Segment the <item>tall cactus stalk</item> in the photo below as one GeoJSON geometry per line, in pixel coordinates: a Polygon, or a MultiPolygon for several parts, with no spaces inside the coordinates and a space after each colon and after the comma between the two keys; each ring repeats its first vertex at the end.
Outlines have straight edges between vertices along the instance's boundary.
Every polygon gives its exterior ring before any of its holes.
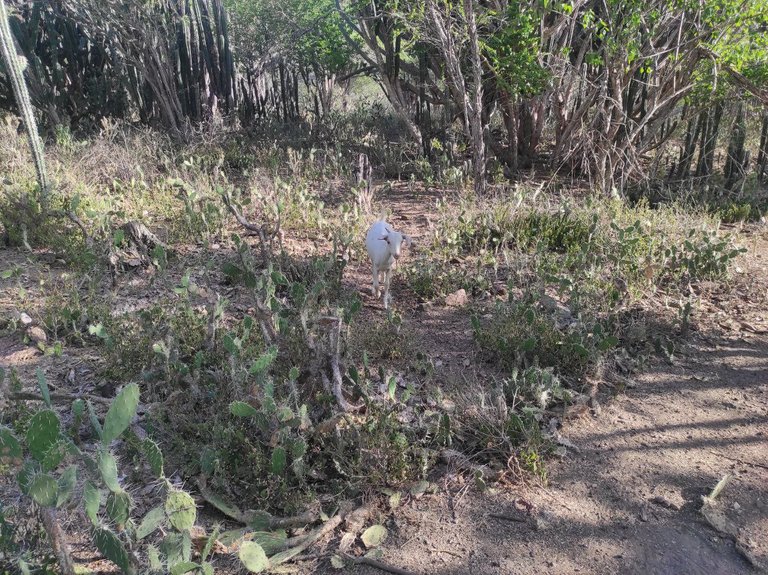
{"type": "Polygon", "coordinates": [[[47,210],[49,189],[43,151],[43,145],[37,130],[37,126],[28,90],[23,75],[21,61],[16,52],[5,3],[5,0],[0,0],[0,47],[2,55],[12,86],[13,91],[27,134],[36,169],[38,182],[40,189],[40,202],[44,212],[47,210]]]}

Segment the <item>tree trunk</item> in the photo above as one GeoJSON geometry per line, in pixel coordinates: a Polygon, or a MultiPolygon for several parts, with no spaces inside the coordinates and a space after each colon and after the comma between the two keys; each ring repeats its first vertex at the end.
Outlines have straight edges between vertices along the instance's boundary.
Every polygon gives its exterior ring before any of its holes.
{"type": "Polygon", "coordinates": [[[464,0],[464,9],[469,40],[472,71],[471,101],[469,122],[472,141],[473,155],[474,189],[477,194],[484,193],[486,185],[485,177],[486,165],[485,144],[483,138],[482,105],[483,90],[482,81],[482,65],[477,26],[474,10],[473,0],[464,0]]]}
{"type": "Polygon", "coordinates": [[[765,179],[766,171],[768,168],[768,112],[764,112],[762,119],[762,126],[761,130],[760,143],[757,156],[757,176],[758,182],[762,183],[765,179]]]}

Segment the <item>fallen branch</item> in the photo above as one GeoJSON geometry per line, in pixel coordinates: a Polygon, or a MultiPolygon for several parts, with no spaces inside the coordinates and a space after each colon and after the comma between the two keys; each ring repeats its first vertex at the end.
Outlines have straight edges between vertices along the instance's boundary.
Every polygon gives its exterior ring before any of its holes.
{"type": "Polygon", "coordinates": [[[516,516],[504,514],[491,513],[487,516],[494,518],[508,521],[525,523],[528,520],[524,517],[516,516]]]}
{"type": "Polygon", "coordinates": [[[316,542],[324,536],[337,528],[348,514],[354,511],[349,503],[342,503],[338,513],[308,535],[305,541],[299,545],[269,558],[270,564],[273,567],[291,560],[316,542]]]}
{"type": "Polygon", "coordinates": [[[363,556],[364,557],[355,557],[344,553],[340,553],[340,556],[347,561],[359,565],[364,565],[378,569],[382,571],[398,575],[416,575],[413,572],[397,567],[389,565],[375,559],[363,556]]]}
{"type": "Polygon", "coordinates": [[[201,476],[197,481],[200,494],[204,500],[227,516],[245,525],[250,525],[256,521],[264,521],[263,529],[269,531],[302,527],[315,522],[319,517],[319,511],[310,509],[298,515],[290,517],[275,517],[265,512],[248,510],[243,512],[235,505],[227,502],[207,488],[207,480],[201,476]]]}
{"type": "MultiPolygon", "coordinates": [[[[61,393],[50,393],[50,399],[53,401],[74,401],[78,399],[89,400],[107,405],[111,404],[112,399],[98,396],[69,394],[61,393]]],[[[45,401],[41,395],[29,392],[16,392],[9,394],[8,399],[15,401],[45,401]]]]}

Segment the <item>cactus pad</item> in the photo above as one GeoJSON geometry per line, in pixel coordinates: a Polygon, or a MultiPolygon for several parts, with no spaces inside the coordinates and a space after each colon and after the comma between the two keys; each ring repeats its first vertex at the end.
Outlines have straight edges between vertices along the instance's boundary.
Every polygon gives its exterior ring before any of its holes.
{"type": "Polygon", "coordinates": [[[162,452],[155,442],[148,438],[146,438],[142,443],[142,449],[146,459],[152,471],[157,478],[161,478],[164,473],[163,466],[164,468],[164,461],[162,452]]]}
{"type": "Polygon", "coordinates": [[[106,511],[111,520],[122,530],[129,518],[130,514],[131,499],[129,494],[125,491],[121,491],[115,492],[110,492],[107,497],[106,504],[106,511]]]}
{"type": "Polygon", "coordinates": [[[117,476],[117,466],[115,458],[109,451],[104,450],[99,453],[98,466],[102,479],[110,491],[117,492],[121,490],[117,476]]]}
{"type": "Polygon", "coordinates": [[[54,477],[49,474],[45,473],[37,475],[30,480],[28,491],[31,498],[39,505],[45,507],[55,507],[58,499],[58,485],[54,477]]]}
{"type": "Polygon", "coordinates": [[[136,572],[124,547],[118,538],[111,530],[103,529],[94,529],[93,538],[94,542],[99,551],[109,560],[116,564],[126,575],[132,575],[136,572]]]}
{"type": "Polygon", "coordinates": [[[252,541],[246,541],[241,544],[239,552],[239,558],[248,571],[254,573],[259,573],[269,568],[269,561],[263,549],[259,544],[252,541]]]}
{"type": "Polygon", "coordinates": [[[39,461],[42,461],[48,451],[57,441],[59,437],[59,420],[57,415],[51,410],[44,410],[35,414],[30,420],[26,436],[27,445],[33,457],[39,461]]]}
{"type": "Polygon", "coordinates": [[[186,492],[179,490],[174,490],[169,493],[165,503],[165,511],[172,526],[179,531],[185,531],[189,529],[194,525],[196,517],[196,506],[193,498],[186,492]]]}
{"type": "Polygon", "coordinates": [[[118,437],[128,426],[136,413],[139,401],[139,388],[137,384],[133,383],[125,387],[112,403],[105,418],[102,434],[102,442],[104,446],[108,446],[110,442],[118,437]]]}

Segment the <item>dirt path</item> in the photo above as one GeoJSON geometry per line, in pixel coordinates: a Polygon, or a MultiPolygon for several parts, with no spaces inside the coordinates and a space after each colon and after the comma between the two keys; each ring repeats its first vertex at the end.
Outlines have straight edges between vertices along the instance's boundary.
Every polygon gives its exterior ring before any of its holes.
{"type": "MultiPolygon", "coordinates": [[[[726,473],[734,477],[720,497],[720,505],[739,531],[738,537],[763,566],[768,561],[768,338],[750,340],[723,339],[713,345],[696,345],[688,359],[672,367],[654,369],[637,379],[637,387],[611,401],[597,417],[587,416],[566,428],[567,437],[579,448],[551,468],[550,485],[545,489],[525,489],[483,494],[471,491],[461,499],[443,492],[414,503],[394,524],[395,536],[388,542],[384,560],[421,574],[520,574],[623,573],[654,575],[731,575],[756,572],[735,549],[733,541],[718,534],[704,522],[700,512],[701,496],[707,494],[726,473]],[[520,516],[514,501],[521,498],[535,505],[531,518],[522,522],[495,519],[490,514],[520,516]]],[[[375,573],[362,567],[358,573],[375,573]]]]}
{"type": "MultiPolygon", "coordinates": [[[[661,362],[633,380],[628,390],[605,389],[600,407],[565,425],[563,433],[574,446],[562,460],[550,464],[549,485],[545,488],[525,487],[478,492],[474,487],[457,488],[455,482],[443,481],[441,490],[412,503],[395,514],[382,560],[420,575],[507,575],[535,573],[561,575],[577,573],[659,575],[733,575],[768,571],[768,336],[755,334],[768,328],[768,243],[758,235],[750,239],[751,247],[738,272],[746,279],[728,296],[706,297],[699,312],[705,320],[673,364],[661,362]],[[717,501],[735,538],[714,529],[701,515],[702,498],[727,474],[732,477],[717,501]],[[522,502],[533,505],[530,516],[521,515],[522,502]],[[522,521],[494,518],[493,514],[516,517],[522,521]]],[[[413,313],[411,323],[430,352],[447,357],[443,375],[455,375],[472,348],[466,317],[457,309],[437,308],[413,313]]],[[[382,572],[360,565],[354,572],[366,575],[382,572]]]]}

